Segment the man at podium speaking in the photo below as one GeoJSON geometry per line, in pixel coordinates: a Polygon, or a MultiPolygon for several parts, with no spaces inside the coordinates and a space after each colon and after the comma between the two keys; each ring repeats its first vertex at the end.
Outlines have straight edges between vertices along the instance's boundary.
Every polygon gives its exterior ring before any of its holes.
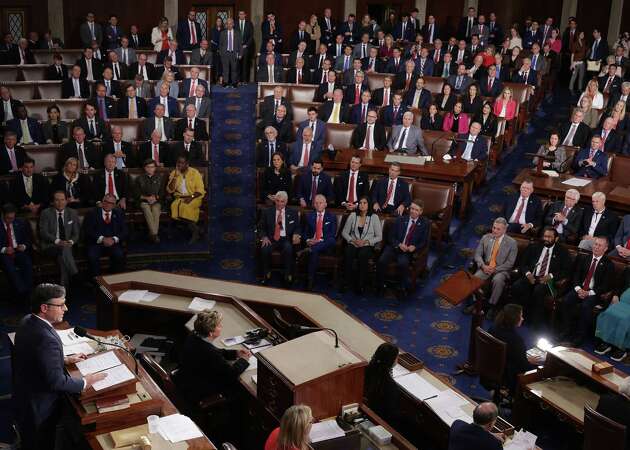
{"type": "Polygon", "coordinates": [[[32,294],[32,312],[23,319],[16,333],[13,364],[14,380],[12,396],[23,450],[45,450],[55,448],[55,435],[58,423],[63,415],[63,393],[78,394],[96,382],[105,378],[106,374],[98,373],[87,375],[82,379],[71,378],[64,368],[64,364],[72,364],[86,358],[83,353],[64,357],[62,341],[52,325],[62,322],[67,310],[64,287],[53,284],[39,284],[32,294]]]}

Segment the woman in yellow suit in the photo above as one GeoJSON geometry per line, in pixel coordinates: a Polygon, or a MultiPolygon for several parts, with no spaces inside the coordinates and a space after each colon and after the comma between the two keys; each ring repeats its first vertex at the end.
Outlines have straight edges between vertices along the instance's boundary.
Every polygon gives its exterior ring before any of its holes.
{"type": "Polygon", "coordinates": [[[170,175],[167,186],[167,191],[174,199],[171,205],[171,215],[172,219],[187,223],[192,235],[190,242],[191,244],[199,239],[199,231],[197,224],[199,219],[200,209],[205,193],[203,179],[199,171],[194,168],[190,167],[187,155],[181,155],[177,157],[176,168],[170,175]]]}

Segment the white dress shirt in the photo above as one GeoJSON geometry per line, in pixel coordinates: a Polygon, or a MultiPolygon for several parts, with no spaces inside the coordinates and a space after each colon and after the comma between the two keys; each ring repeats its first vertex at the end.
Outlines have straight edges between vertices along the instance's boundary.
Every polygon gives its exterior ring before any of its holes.
{"type": "Polygon", "coordinates": [[[517,223],[522,225],[527,223],[525,217],[526,219],[526,214],[528,202],[529,198],[525,198],[521,196],[517,202],[513,213],[510,217],[509,223],[517,223]],[[521,205],[523,205],[522,210],[520,217],[515,217],[521,205]]]}
{"type": "Polygon", "coordinates": [[[604,210],[600,211],[601,212],[594,211],[589,228],[588,233],[589,236],[594,236],[595,230],[598,224],[602,217],[604,210]]]}

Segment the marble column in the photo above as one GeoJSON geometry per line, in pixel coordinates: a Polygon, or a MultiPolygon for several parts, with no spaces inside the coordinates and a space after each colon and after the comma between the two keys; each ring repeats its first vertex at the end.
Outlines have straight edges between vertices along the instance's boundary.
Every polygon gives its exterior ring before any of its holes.
{"type": "Polygon", "coordinates": [[[254,28],[254,38],[256,45],[256,54],[260,48],[262,37],[261,28],[261,24],[263,20],[264,10],[264,2],[261,0],[251,0],[250,9],[250,17],[249,17],[253,24],[254,28]]]}
{"type": "Polygon", "coordinates": [[[624,0],[612,0],[610,17],[608,27],[607,37],[609,45],[613,45],[617,39],[620,33],[621,29],[621,22],[623,7],[630,8],[630,4],[624,4],[624,0]]]}
{"type": "Polygon", "coordinates": [[[168,19],[169,23],[173,29],[173,32],[175,32],[175,29],[178,22],[178,12],[179,0],[164,0],[164,16],[168,19]]]}
{"type": "MultiPolygon", "coordinates": [[[[356,0],[345,0],[344,5],[344,22],[348,15],[349,14],[356,14],[357,10],[357,4],[356,0]]],[[[358,19],[359,24],[360,23],[360,19],[358,19]]]]}
{"type": "Polygon", "coordinates": [[[562,32],[565,29],[567,25],[569,17],[574,17],[577,12],[577,8],[578,0],[563,0],[562,9],[562,16],[561,21],[558,26],[562,32]]]}
{"type": "Polygon", "coordinates": [[[415,0],[415,4],[414,2],[415,7],[419,10],[418,16],[421,26],[426,22],[426,18],[427,12],[426,10],[427,6],[427,0],[415,0]]]}
{"type": "Polygon", "coordinates": [[[63,0],[48,0],[48,5],[49,27],[52,33],[53,37],[59,38],[65,43],[64,21],[64,17],[63,0]]]}

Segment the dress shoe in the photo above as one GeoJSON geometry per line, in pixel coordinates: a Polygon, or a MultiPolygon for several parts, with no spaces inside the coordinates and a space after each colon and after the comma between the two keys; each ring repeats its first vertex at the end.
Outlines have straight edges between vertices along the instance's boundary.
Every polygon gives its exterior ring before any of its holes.
{"type": "Polygon", "coordinates": [[[594,350],[595,353],[599,355],[604,355],[606,354],[612,350],[612,346],[606,343],[600,343],[594,350]]]}
{"type": "Polygon", "coordinates": [[[612,352],[611,352],[610,356],[613,361],[620,362],[624,360],[626,358],[627,354],[628,353],[623,350],[619,349],[616,349],[612,352]]]}

